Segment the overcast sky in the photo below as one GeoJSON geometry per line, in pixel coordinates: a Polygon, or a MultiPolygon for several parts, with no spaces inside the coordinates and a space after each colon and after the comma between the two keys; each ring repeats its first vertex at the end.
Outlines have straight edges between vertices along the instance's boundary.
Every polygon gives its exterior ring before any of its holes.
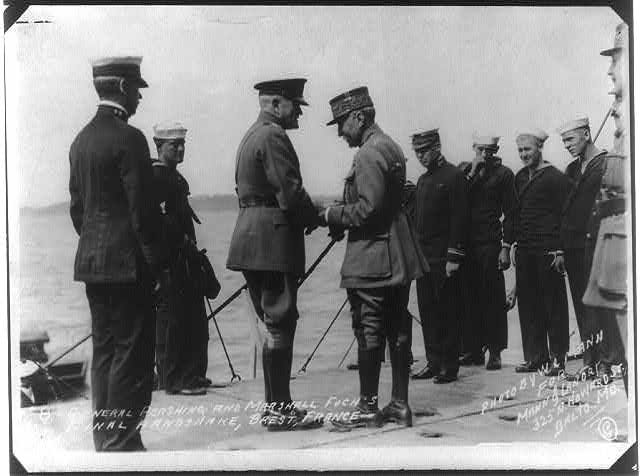
{"type": "MultiPolygon", "coordinates": [[[[549,134],[544,156],[563,171],[570,160],[555,130],[563,121],[583,112],[590,117],[595,132],[612,101],[607,59],[598,52],[612,46],[614,29],[620,19],[608,8],[432,7],[77,7],[32,6],[10,30],[5,36],[7,135],[11,195],[23,206],[39,206],[68,200],[68,149],[75,136],[93,115],[98,100],[92,85],[89,58],[104,55],[143,55],[142,74],[149,84],[136,115],[129,121],[145,133],[153,154],[152,125],[163,120],[180,120],[188,129],[185,162],[180,169],[190,182],[193,194],[234,193],[234,158],[239,140],[258,115],[257,95],[252,85],[261,80],[297,76],[309,78],[304,94],[311,106],[304,109],[299,130],[289,132],[301,161],[304,184],[311,194],[339,193],[354,152],[336,135],[336,127],[324,126],[331,117],[328,101],[338,93],[367,84],[376,107],[378,124],[399,143],[409,160],[408,177],[415,180],[423,172],[410,147],[411,133],[439,127],[445,156],[454,163],[472,158],[471,137],[474,131],[502,135],[499,154],[514,171],[520,168],[514,139],[517,130],[530,125],[545,129],[549,134]]],[[[597,145],[611,147],[613,123],[606,126],[597,145]]]]}

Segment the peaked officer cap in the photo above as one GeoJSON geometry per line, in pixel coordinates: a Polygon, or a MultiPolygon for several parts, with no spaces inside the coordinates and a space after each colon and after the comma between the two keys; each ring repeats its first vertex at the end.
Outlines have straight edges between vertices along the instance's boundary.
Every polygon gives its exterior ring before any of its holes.
{"type": "Polygon", "coordinates": [[[544,130],[537,128],[534,127],[530,128],[526,128],[519,131],[517,135],[516,139],[521,136],[530,136],[535,138],[541,142],[544,143],[548,137],[548,134],[544,130]]]}
{"type": "Polygon", "coordinates": [[[307,80],[304,78],[292,78],[290,79],[286,79],[266,81],[261,82],[254,85],[254,88],[259,91],[260,95],[264,94],[269,95],[279,95],[297,103],[302,105],[309,106],[303,96],[304,86],[307,80]]]}
{"type": "Polygon", "coordinates": [[[154,139],[169,140],[174,140],[185,139],[187,130],[181,123],[177,122],[166,122],[157,124],[153,127],[154,135],[154,139]]]}
{"type": "Polygon", "coordinates": [[[628,38],[628,27],[626,23],[621,23],[617,25],[614,36],[614,44],[613,48],[608,49],[601,51],[600,55],[607,56],[613,56],[615,53],[627,48],[628,38]]]}
{"type": "Polygon", "coordinates": [[[430,149],[440,145],[440,139],[437,127],[436,129],[434,129],[423,132],[413,134],[411,138],[412,140],[412,146],[414,150],[430,149]]]}
{"type": "Polygon", "coordinates": [[[335,97],[329,101],[330,106],[332,111],[333,119],[326,124],[328,126],[336,123],[344,116],[353,111],[365,108],[366,107],[373,107],[373,103],[366,86],[362,86],[351,90],[335,97]]]}
{"type": "Polygon", "coordinates": [[[569,121],[561,125],[557,130],[560,135],[562,135],[573,130],[578,129],[585,128],[589,128],[589,122],[588,117],[582,116],[575,119],[569,121]]]}
{"type": "Polygon", "coordinates": [[[116,57],[107,57],[97,58],[91,61],[93,74],[93,79],[108,78],[123,78],[135,82],[140,87],[148,87],[147,82],[141,77],[140,66],[142,60],[142,56],[120,56],[116,57]]]}

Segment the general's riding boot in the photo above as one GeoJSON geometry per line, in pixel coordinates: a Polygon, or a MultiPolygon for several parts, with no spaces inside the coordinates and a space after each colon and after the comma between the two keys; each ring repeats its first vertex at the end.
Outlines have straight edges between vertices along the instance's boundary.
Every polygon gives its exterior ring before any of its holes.
{"type": "Polygon", "coordinates": [[[384,419],[378,405],[378,387],[381,364],[380,359],[380,350],[378,348],[370,350],[358,350],[358,354],[360,385],[360,400],[357,406],[356,411],[347,418],[336,420],[331,420],[332,424],[338,427],[348,429],[367,427],[381,427],[384,423],[384,419]]]}
{"type": "Polygon", "coordinates": [[[266,416],[262,420],[268,431],[286,431],[305,430],[318,428],[323,425],[323,418],[309,418],[305,410],[301,410],[294,407],[290,393],[290,377],[293,351],[291,347],[283,349],[270,349],[269,353],[271,360],[269,367],[269,374],[271,394],[271,402],[274,403],[274,407],[266,411],[266,416]]]}
{"type": "Polygon", "coordinates": [[[288,404],[291,400],[289,384],[290,382],[290,370],[291,366],[290,359],[290,349],[270,349],[271,356],[270,383],[272,401],[282,405],[288,404]]]}
{"type": "MultiPolygon", "coordinates": [[[[264,379],[264,391],[265,393],[264,402],[268,404],[272,402],[271,379],[271,366],[272,368],[271,350],[265,345],[263,345],[262,352],[262,363],[264,379]]],[[[265,418],[269,416],[269,411],[265,410],[262,414],[262,422],[263,426],[266,426],[266,422],[265,418]]]]}
{"type": "Polygon", "coordinates": [[[408,427],[412,427],[412,413],[408,403],[408,391],[409,369],[408,363],[409,359],[409,352],[406,345],[402,344],[391,350],[392,376],[392,397],[390,403],[382,409],[382,413],[385,421],[395,422],[408,427]]]}

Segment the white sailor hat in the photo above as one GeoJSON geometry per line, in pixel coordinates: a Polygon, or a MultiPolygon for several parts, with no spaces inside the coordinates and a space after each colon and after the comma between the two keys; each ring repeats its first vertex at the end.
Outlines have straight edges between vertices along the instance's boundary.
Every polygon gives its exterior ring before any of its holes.
{"type": "Polygon", "coordinates": [[[543,130],[539,128],[533,127],[527,127],[529,128],[524,128],[520,130],[517,134],[516,138],[523,136],[531,136],[537,139],[541,142],[545,142],[549,135],[543,130]]]}
{"type": "Polygon", "coordinates": [[[580,116],[575,119],[566,122],[559,127],[557,131],[560,135],[564,135],[566,133],[576,129],[589,128],[589,122],[588,117],[584,116],[580,116]]]}
{"type": "Polygon", "coordinates": [[[185,139],[187,130],[181,123],[173,121],[174,122],[166,122],[157,124],[153,127],[154,135],[154,139],[167,140],[172,140],[185,139]]]}
{"type": "Polygon", "coordinates": [[[479,135],[476,133],[472,134],[473,145],[497,147],[500,137],[489,134],[490,135],[479,135]]]}
{"type": "Polygon", "coordinates": [[[142,56],[117,56],[113,57],[105,57],[95,58],[91,60],[93,79],[116,78],[122,78],[130,80],[137,83],[139,87],[148,87],[147,82],[141,77],[140,66],[142,60],[142,56]]]}

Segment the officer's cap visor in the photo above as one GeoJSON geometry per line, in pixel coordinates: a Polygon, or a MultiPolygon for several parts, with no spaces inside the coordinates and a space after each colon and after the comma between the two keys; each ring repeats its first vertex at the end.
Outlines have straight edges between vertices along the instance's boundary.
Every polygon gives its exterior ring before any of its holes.
{"type": "Polygon", "coordinates": [[[336,124],[337,124],[345,119],[352,111],[346,111],[345,113],[336,117],[335,117],[330,121],[325,124],[328,126],[336,124]]]}
{"type": "Polygon", "coordinates": [[[605,56],[612,56],[621,51],[623,49],[619,47],[615,47],[613,48],[607,49],[600,52],[600,55],[605,56]]]}

